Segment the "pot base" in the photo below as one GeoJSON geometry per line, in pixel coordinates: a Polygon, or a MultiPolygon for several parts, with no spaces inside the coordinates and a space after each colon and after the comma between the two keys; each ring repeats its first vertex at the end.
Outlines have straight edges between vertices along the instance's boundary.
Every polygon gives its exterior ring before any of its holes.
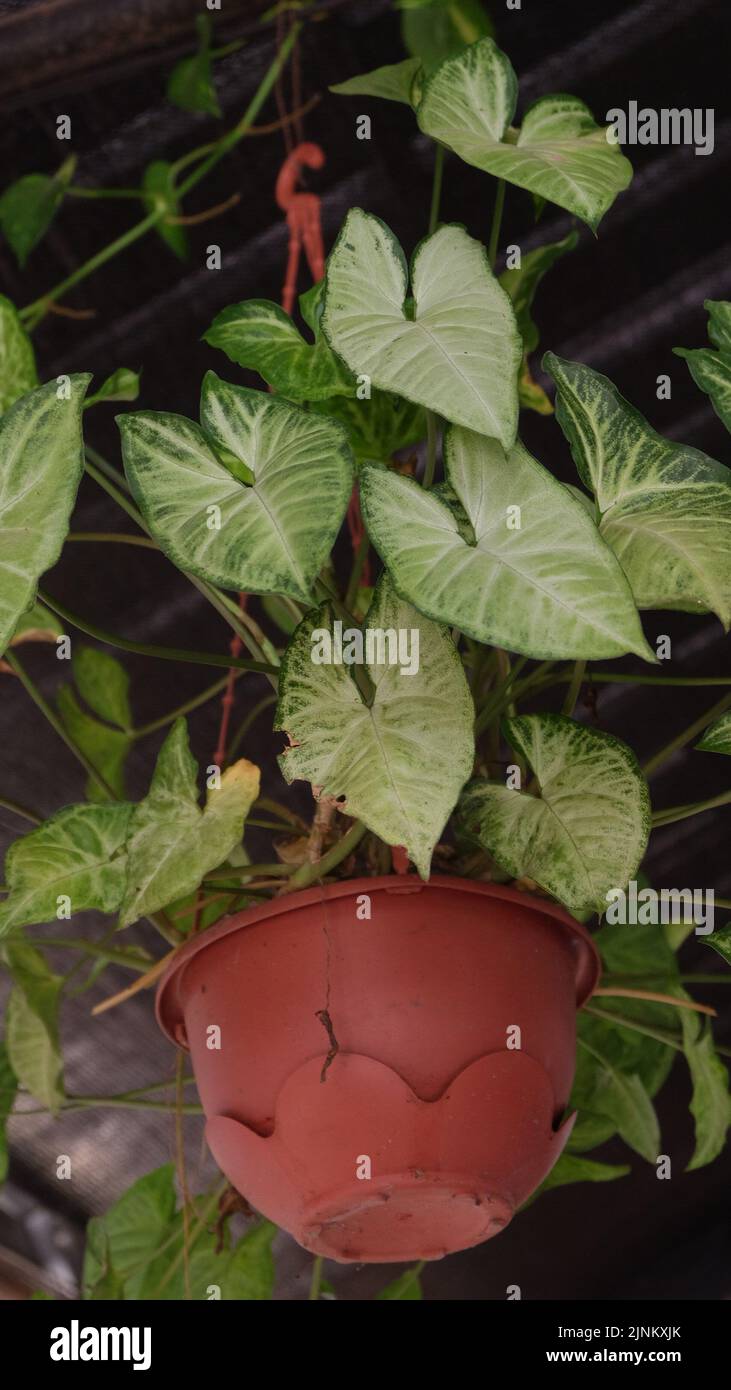
{"type": "Polygon", "coordinates": [[[506,1227],[514,1213],[509,1202],[496,1195],[476,1191],[474,1177],[433,1172],[395,1174],[369,1185],[367,1196],[358,1183],[329,1202],[306,1212],[299,1241],[310,1252],[341,1262],[409,1262],[423,1259],[435,1260],[483,1242],[506,1227]]]}

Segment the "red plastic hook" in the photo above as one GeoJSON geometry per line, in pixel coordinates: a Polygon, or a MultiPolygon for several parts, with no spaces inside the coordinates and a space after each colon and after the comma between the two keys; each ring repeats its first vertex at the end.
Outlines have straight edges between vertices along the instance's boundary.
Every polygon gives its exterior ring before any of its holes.
{"type": "Polygon", "coordinates": [[[282,308],[290,315],[293,309],[300,256],[303,247],[314,283],[323,278],[325,257],[320,215],[320,198],[314,193],[296,191],[303,168],[318,169],[325,164],[325,154],[319,146],[309,141],[297,146],[285,160],[276,181],[275,195],[278,206],[285,212],[290,235],[287,269],[282,295],[282,308]]]}

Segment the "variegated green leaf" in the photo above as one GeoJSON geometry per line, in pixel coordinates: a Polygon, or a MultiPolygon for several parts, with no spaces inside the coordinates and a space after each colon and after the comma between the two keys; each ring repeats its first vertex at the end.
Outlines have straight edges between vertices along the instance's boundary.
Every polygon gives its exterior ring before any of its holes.
{"type": "Polygon", "coordinates": [[[362,508],[368,531],[400,594],[433,619],[455,626],[478,640],[536,657],[555,659],[616,657],[630,651],[654,659],[644,638],[630,590],[619,565],[582,505],[517,443],[506,457],[498,442],[454,426],[445,435],[445,472],[471,527],[473,536],[465,540],[453,509],[410,479],[379,467],[365,466],[360,474],[362,508]]]}
{"type": "Polygon", "coordinates": [[[460,803],[460,817],[467,834],[490,853],[507,873],[532,879],[581,919],[606,909],[609,889],[624,888],[636,872],[644,853],[650,830],[650,804],[646,781],[633,752],[620,741],[558,714],[521,715],[504,722],[505,737],[534,771],[540,790],[538,796],[494,782],[475,780],[466,788],[460,803]]]}
{"type": "Polygon", "coordinates": [[[356,76],[341,83],[330,86],[329,90],[335,94],[346,95],[362,95],[383,98],[410,105],[413,80],[421,65],[419,58],[409,58],[398,63],[386,65],[356,76]]]}
{"type": "Polygon", "coordinates": [[[125,842],[132,806],[122,803],[116,804],[70,806],[60,811],[41,826],[13,843],[7,853],[5,863],[5,883],[12,890],[0,906],[0,936],[22,924],[43,923],[56,919],[59,897],[68,897],[72,913],[93,908],[112,913],[121,901],[126,874],[125,842]]]}
{"type": "Polygon", "coordinates": [[[731,430],[731,302],[706,300],[705,307],[709,313],[708,335],[716,348],[689,349],[675,348],[674,352],[688,362],[688,366],[696,385],[710,397],[715,410],[727,429],[731,430]]]}
{"type": "Polygon", "coordinates": [[[58,1032],[58,1016],[63,980],[50,970],[41,952],[24,941],[18,940],[7,944],[5,958],[13,983],[7,1011],[7,1042],[9,1059],[15,1075],[28,1092],[55,1114],[64,1098],[63,1065],[58,1032]]]}
{"type": "Polygon", "coordinates": [[[448,632],[427,620],[396,596],[384,576],[376,588],[363,631],[404,633],[418,659],[418,670],[408,675],[399,664],[388,664],[377,651],[366,669],[375,689],[371,705],[366,704],[346,664],[318,664],[314,658],[322,633],[332,631],[332,616],[327,605],[307,617],[298,628],[282,660],[276,727],[287,732],[291,745],[279,759],[286,780],[307,779],[319,794],[345,798],[344,810],[364,823],[388,844],[404,846],[423,878],[428,877],[432,851],[473,763],[473,706],[461,664],[448,632]]]}
{"type": "Polygon", "coordinates": [[[4,296],[0,294],[0,415],[19,399],[37,386],[38,380],[34,352],[30,338],[22,324],[14,305],[4,296]]]}
{"type": "Polygon", "coordinates": [[[600,515],[600,530],[615,552],[629,580],[638,607],[716,613],[726,629],[731,621],[731,471],[693,447],[671,442],[658,435],[605,376],[585,366],[566,361],[548,353],[543,362],[557,384],[556,417],[566,437],[583,483],[594,491],[600,515]]]}
{"type": "Polygon", "coordinates": [[[588,1045],[583,1039],[579,1039],[580,1048],[587,1048],[596,1063],[595,1082],[592,1098],[592,1109],[601,1115],[607,1117],[626,1144],[652,1164],[656,1163],[661,1143],[658,1119],[652,1101],[639,1076],[635,1074],[627,1074],[615,1067],[609,1059],[588,1045]]]}
{"type": "Polygon", "coordinates": [[[377,389],[372,391],[370,397],[362,400],[335,396],[326,401],[310,402],[310,410],[338,420],[346,427],[351,448],[357,461],[365,459],[388,462],[396,452],[422,440],[426,434],[426,420],[423,408],[398,396],[377,389]]]}
{"type": "Polygon", "coordinates": [[[576,97],[561,95],[542,97],[527,110],[519,132],[510,127],[517,103],[518,83],[510,61],[491,38],[484,38],[441,65],[425,82],[416,114],[420,127],[428,135],[451,148],[466,162],[559,205],[583,219],[593,230],[632,177],[632,167],[616,145],[607,138],[606,130],[596,125],[588,108],[576,97]]]}
{"type": "Polygon", "coordinates": [[[33,605],[38,579],[59,558],[83,468],[83,444],[81,430],[82,401],[90,378],[89,374],[70,377],[70,396],[66,400],[63,387],[53,382],[34,390],[17,401],[0,419],[0,655],[5,650],[23,613],[33,605]]]}
{"type": "Polygon", "coordinates": [[[120,911],[120,926],[125,926],[196,889],[205,873],[223,861],[242,837],[245,818],[259,791],[259,770],[244,758],[233,764],[221,777],[220,787],[209,791],[204,811],[198,805],[197,766],[190,752],[185,719],[180,719],[172,726],[159,755],[148,794],[134,809],[129,827],[127,883],[120,911]]]}
{"type": "Polygon", "coordinates": [[[683,1033],[683,1046],[693,1085],[693,1091],[690,1107],[695,1123],[695,1149],[688,1166],[688,1170],[697,1169],[713,1161],[724,1148],[728,1130],[731,1125],[731,1093],[729,1089],[729,1075],[726,1067],[717,1054],[709,1021],[702,1026],[697,1015],[685,1009],[679,1009],[683,1033]]]}
{"type": "Polygon", "coordinates": [[[356,376],[366,375],[374,385],[438,412],[445,418],[501,440],[506,448],[514,442],[517,425],[517,375],[521,357],[520,339],[510,301],[490,271],[484,247],[457,226],[445,226],[421,243],[414,255],[411,272],[413,307],[406,308],[408,277],[404,253],[388,228],[377,218],[353,208],[347,218],[328,261],[322,327],[329,342],[356,376]]]}
{"type": "Polygon", "coordinates": [[[261,392],[230,385],[209,372],[204,380],[201,403],[201,427],[179,416],[149,412],[132,413],[119,417],[126,474],[149,528],[169,558],[179,567],[221,587],[259,593],[281,593],[308,603],[313,583],[329,555],[345,513],[352,488],[353,464],[344,429],[333,420],[313,416],[261,392]],[[239,480],[248,474],[251,486],[239,480]]]}
{"type": "Polygon", "coordinates": [[[700,742],[695,745],[696,749],[724,754],[731,756],[731,713],[726,713],[716,720],[706,729],[700,742]]]}
{"type": "Polygon", "coordinates": [[[267,300],[249,300],[227,307],[218,314],[203,337],[210,346],[221,349],[233,361],[244,368],[258,372],[276,392],[295,402],[324,400],[334,396],[351,396],[355,394],[355,380],[335,356],[325,340],[317,333],[313,344],[307,342],[289,316],[277,305],[267,300]]]}

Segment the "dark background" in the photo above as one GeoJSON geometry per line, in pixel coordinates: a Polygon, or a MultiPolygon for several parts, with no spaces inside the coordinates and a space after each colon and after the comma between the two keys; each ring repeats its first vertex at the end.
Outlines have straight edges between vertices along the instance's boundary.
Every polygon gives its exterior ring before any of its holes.
{"type": "MultiPolygon", "coordinates": [[[[612,106],[713,107],[716,124],[714,154],[702,158],[689,147],[630,148],[636,178],[601,224],[598,239],[581,227],[579,248],[552,269],[535,302],[543,346],[606,371],[659,430],[728,462],[729,437],[671,347],[706,343],[703,298],[730,298],[728,69],[731,17],[727,0],[649,0],[628,4],[573,0],[530,0],[517,12],[495,0],[490,13],[520,78],[521,110],[538,95],[565,90],[584,98],[600,121],[612,106]],[[656,400],[658,374],[672,376],[672,400],[656,400]]],[[[225,0],[223,18],[215,15],[217,43],[246,34],[247,46],[215,67],[225,124],[177,110],[164,100],[164,81],[175,59],[192,49],[194,0],[64,0],[58,4],[0,2],[0,188],[25,172],[54,170],[70,150],[78,155],[77,183],[135,186],[151,158],[175,158],[238,119],[273,55],[273,29],[255,23],[262,6],[225,0]],[[71,146],[54,138],[57,114],[72,117],[71,146]]],[[[424,1294],[431,1299],[504,1299],[507,1284],[520,1284],[524,1298],[729,1298],[731,1155],[696,1173],[681,1173],[693,1147],[686,1071],[678,1061],[659,1104],[664,1150],[673,1158],[674,1180],[659,1183],[652,1168],[632,1154],[632,1177],[598,1188],[579,1186],[550,1193],[495,1241],[427,1268],[424,1294]]],[[[99,381],[117,366],[143,367],[140,407],[196,414],[200,379],[209,366],[234,381],[243,375],[199,339],[219,308],[247,296],[279,299],[288,239],[272,191],[284,148],[278,135],[244,140],[189,197],[185,211],[203,210],[240,190],[241,202],[222,217],[190,230],[191,256],[181,265],[157,237],[150,235],[78,287],[65,302],[96,315],[83,323],[48,316],[35,334],[41,377],[92,369],[99,381]],[[223,270],[205,270],[205,247],[221,244],[223,270]]],[[[302,38],[303,95],[324,94],[306,121],[306,136],[324,146],[328,164],[308,185],[320,193],[328,247],[348,207],[358,203],[388,221],[408,252],[426,230],[434,155],[405,106],[327,94],[327,85],[402,56],[398,18],[386,1],[324,4],[302,38]],[[355,139],[355,117],[365,111],[373,117],[370,143],[355,139]]],[[[161,1116],[102,1110],[59,1120],[18,1116],[11,1124],[14,1153],[10,1180],[0,1198],[0,1241],[31,1280],[38,1264],[63,1288],[77,1265],[84,1221],[173,1151],[172,1122],[161,1116]],[[74,1180],[56,1182],[55,1157],[72,1154],[74,1180]]],[[[68,545],[46,587],[70,608],[133,639],[224,651],[230,633],[208,606],[161,556],[121,546],[68,545]]],[[[127,972],[107,972],[103,985],[70,1000],[64,1015],[68,1085],[77,1094],[124,1090],[173,1073],[173,1053],[156,1031],[148,995],[92,1021],[92,1002],[128,982],[127,972]]],[[[0,787],[44,816],[83,796],[83,774],[11,676],[0,676],[0,787]]],[[[69,201],[22,274],[4,243],[0,248],[0,288],[20,306],[34,300],[129,225],[137,214],[123,203],[69,201]]],[[[703,886],[730,895],[728,807],[655,833],[646,868],[654,885],[703,886]]],[[[646,757],[712,704],[721,692],[612,687],[600,691],[599,722],[646,757]]],[[[729,674],[728,648],[717,619],[645,614],[647,636],[673,638],[672,675],[729,674]]],[[[204,669],[129,657],[136,722],[151,720],[215,678],[204,669]]],[[[494,193],[488,177],[447,156],[441,215],[487,240],[494,193]]],[[[671,759],[652,783],[659,807],[711,795],[724,789],[725,759],[688,751],[671,759]]],[[[565,235],[572,219],[550,205],[536,227],[529,195],[509,188],[502,240],[529,248],[565,235]]],[[[526,443],[558,476],[574,481],[568,449],[554,420],[528,416],[522,427],[526,443]]],[[[85,479],[74,526],[84,530],[130,529],[106,496],[85,479]]],[[[310,1257],[279,1236],[280,1298],[303,1297],[310,1257]]],[[[341,1297],[368,1298],[391,1277],[392,1269],[330,1267],[341,1297]]],[[[23,648],[24,660],[48,698],[65,675],[50,648],[23,648]]],[[[87,416],[88,440],[114,461],[120,456],[111,406],[87,416]]],[[[211,703],[190,719],[194,752],[207,763],[216,742],[218,707],[211,703]]],[[[274,788],[276,747],[264,716],[241,751],[266,767],[274,788]]],[[[159,739],[136,745],[129,763],[130,793],[144,794],[159,739]]],[[[700,992],[719,1008],[718,1041],[731,1043],[731,1014],[721,987],[700,992]]],[[[712,952],[693,940],[683,950],[684,969],[714,970],[712,952]]],[[[27,827],[0,810],[2,846],[27,827]]],[[[613,1142],[599,1156],[627,1162],[625,1147],[613,1142]]],[[[193,1174],[203,1160],[197,1132],[189,1150],[193,1174]]],[[[276,118],[271,100],[258,121],[276,118]]],[[[247,678],[252,701],[264,690],[247,678]]]]}

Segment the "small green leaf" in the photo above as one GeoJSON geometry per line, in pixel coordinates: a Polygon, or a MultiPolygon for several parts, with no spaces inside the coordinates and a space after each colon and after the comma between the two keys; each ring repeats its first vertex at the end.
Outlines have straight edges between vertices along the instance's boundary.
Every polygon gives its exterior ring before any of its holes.
{"type": "Polygon", "coordinates": [[[423,1298],[419,1273],[419,1266],[415,1266],[399,1276],[376,1295],[376,1300],[397,1301],[419,1301],[423,1298]]]}
{"type": "Polygon", "coordinates": [[[189,253],[188,240],[184,226],[168,220],[180,216],[180,206],[172,185],[170,174],[172,166],[168,161],[158,160],[149,164],[144,172],[142,182],[147,207],[150,212],[160,212],[161,215],[155,226],[155,230],[167,245],[179,259],[185,259],[189,253]]]}
{"type": "Polygon", "coordinates": [[[548,200],[582,218],[594,231],[618,194],[630,184],[633,169],[616,144],[608,140],[606,130],[596,125],[588,108],[576,97],[561,95],[543,97],[528,108],[517,133],[510,126],[517,105],[518,83],[510,61],[491,38],[484,38],[441,65],[425,82],[417,111],[418,122],[423,132],[455,151],[466,162],[548,200]]]}
{"type": "Polygon", "coordinates": [[[535,350],[539,341],[539,331],[532,318],[531,311],[534,298],[541,280],[554,263],[578,244],[578,234],[574,230],[560,241],[542,245],[522,256],[520,266],[504,270],[498,280],[511,299],[525,352],[529,354],[535,350]]]}
{"type": "Polygon", "coordinates": [[[530,877],[580,919],[606,909],[608,890],[625,886],[635,875],[647,845],[650,826],[650,805],[647,784],[633,752],[617,739],[557,714],[524,715],[504,721],[505,738],[533,769],[541,789],[538,797],[496,782],[476,780],[468,785],[460,802],[460,818],[467,834],[491,854],[502,868],[514,877],[530,877]]]}
{"type": "Polygon", "coordinates": [[[127,883],[119,915],[122,928],[195,890],[206,873],[223,861],[242,837],[245,818],[259,791],[259,770],[244,758],[233,764],[222,774],[220,787],[209,791],[204,811],[198,806],[197,766],[190,752],[185,719],[178,719],[170,731],[159,754],[148,795],[133,810],[129,828],[127,883]]]}
{"type": "Polygon", "coordinates": [[[72,913],[92,908],[107,912],[115,911],[121,900],[126,873],[125,841],[132,807],[125,803],[71,806],[60,811],[37,829],[15,841],[8,850],[5,861],[5,882],[11,891],[0,904],[0,936],[20,925],[53,921],[57,915],[59,897],[69,897],[72,913]]]}
{"type": "Polygon", "coordinates": [[[59,398],[60,386],[54,381],[23,396],[0,419],[0,526],[4,535],[0,560],[0,656],[6,648],[23,614],[33,605],[39,577],[59,558],[83,469],[83,444],[81,430],[82,401],[90,378],[87,374],[70,376],[70,398],[59,398]]]}
{"type": "Polygon", "coordinates": [[[22,397],[37,386],[38,379],[33,346],[14,305],[4,296],[0,294],[0,415],[22,397]]]}
{"type": "Polygon", "coordinates": [[[50,971],[41,952],[22,941],[13,941],[6,946],[5,957],[13,982],[7,1010],[7,1045],[10,1064],[20,1083],[49,1110],[56,1114],[64,1098],[63,1067],[58,1034],[58,1013],[63,980],[50,971]]]}
{"type": "Polygon", "coordinates": [[[74,647],[72,659],[72,670],[79,693],[92,710],[101,718],[123,730],[130,731],[133,723],[129,700],[129,676],[120,662],[105,651],[80,644],[74,647]]]}
{"type": "Polygon", "coordinates": [[[713,722],[705,731],[700,742],[695,745],[696,750],[715,752],[722,754],[731,755],[731,713],[726,713],[713,722]]]}
{"type": "Polygon", "coordinates": [[[245,368],[258,372],[276,392],[295,402],[325,400],[332,396],[355,395],[355,381],[331,351],[326,341],[317,333],[314,344],[306,341],[289,316],[277,305],[267,300],[251,300],[229,306],[219,313],[203,337],[210,346],[221,349],[232,361],[245,368]]]}
{"type": "Polygon", "coordinates": [[[479,39],[494,34],[494,27],[480,0],[402,0],[402,35],[405,46],[410,53],[420,59],[426,72],[430,73],[446,59],[454,56],[479,39]]]}
{"type": "Polygon", "coordinates": [[[139,1298],[139,1289],[145,1278],[146,1267],[164,1241],[175,1215],[174,1165],[167,1164],[147,1174],[132,1185],[103,1216],[92,1218],[87,1227],[87,1240],[82,1279],[84,1299],[93,1299],[100,1282],[114,1272],[118,1282],[129,1281],[124,1295],[128,1298],[139,1298]]]}
{"type": "Polygon", "coordinates": [[[102,402],[123,402],[136,400],[139,396],[140,384],[140,374],[128,368],[122,367],[117,369],[104,380],[98,391],[88,397],[85,403],[85,409],[102,402]]]}
{"type": "Polygon", "coordinates": [[[169,101],[185,111],[197,111],[217,117],[222,115],[213,81],[211,44],[212,24],[209,15],[199,15],[195,18],[198,37],[198,50],[195,55],[183,59],[176,64],[167,81],[166,94],[169,101]]]}
{"type": "Polygon", "coordinates": [[[5,1043],[0,1040],[0,1185],[4,1182],[7,1175],[9,1161],[6,1133],[6,1122],[12,1111],[17,1091],[17,1078],[13,1070],[5,1043]]]}
{"type": "Polygon", "coordinates": [[[580,1182],[596,1182],[601,1183],[615,1180],[628,1175],[632,1171],[629,1165],[611,1165],[584,1158],[578,1155],[564,1152],[542,1184],[540,1190],[542,1192],[559,1187],[580,1182]]]}
{"type": "Polygon", "coordinates": [[[21,616],[9,644],[12,647],[31,641],[55,642],[56,637],[63,634],[63,627],[57,616],[40,603],[37,602],[21,616]]]}
{"type": "Polygon", "coordinates": [[[521,344],[510,300],[489,269],[484,247],[458,226],[444,226],[417,247],[411,270],[413,306],[407,305],[408,277],[404,254],[390,230],[378,219],[356,208],[350,211],[328,260],[322,327],[328,342],[357,377],[367,376],[372,384],[433,410],[452,421],[500,440],[507,449],[515,440],[518,413],[517,378],[521,357],[521,344]]]}
{"type": "Polygon", "coordinates": [[[351,495],[353,466],[345,432],[336,422],[309,414],[263,393],[229,385],[209,372],[204,380],[201,403],[201,428],[182,417],[149,412],[131,413],[119,418],[126,475],[151,531],[165,553],[180,568],[225,588],[258,593],[279,593],[309,603],[312,586],[335,541],[351,495]],[[246,465],[254,477],[251,486],[242,485],[225,463],[228,455],[246,465]]]}
{"type": "Polygon", "coordinates": [[[651,661],[654,655],[645,640],[630,589],[620,567],[582,506],[517,442],[506,456],[498,441],[454,426],[446,431],[444,445],[446,475],[473,533],[466,538],[453,508],[409,478],[383,468],[364,465],[360,475],[361,505],[369,534],[400,594],[432,619],[455,626],[477,640],[537,658],[566,659],[615,657],[631,650],[651,661]]]}
{"type": "Polygon", "coordinates": [[[231,1250],[221,1284],[222,1299],[244,1301],[267,1301],[271,1299],[274,1287],[275,1271],[271,1247],[277,1228],[269,1222],[264,1221],[246,1233],[231,1250]]]}
{"type": "Polygon", "coordinates": [[[687,360],[689,369],[696,385],[710,397],[715,411],[726,427],[731,431],[731,302],[705,300],[705,308],[709,312],[708,335],[716,347],[690,350],[681,348],[674,348],[675,354],[687,360]]]}
{"type": "Polygon", "coordinates": [[[329,90],[335,94],[346,95],[362,95],[383,98],[411,105],[411,94],[414,77],[421,67],[419,58],[410,58],[397,63],[383,66],[369,72],[358,75],[344,82],[330,86],[329,90]]]}
{"type": "Polygon", "coordinates": [[[712,947],[731,966],[731,922],[720,929],[711,933],[701,937],[701,941],[706,945],[712,947]]]}
{"type": "Polygon", "coordinates": [[[54,176],[32,174],[24,176],[10,186],[0,198],[0,227],[20,264],[23,268],[31,252],[42,239],[54,218],[73,176],[76,160],[72,155],[61,166],[54,176]]]}
{"type": "Polygon", "coordinates": [[[594,1058],[598,1065],[595,1090],[592,1099],[593,1108],[610,1119],[621,1137],[629,1147],[653,1164],[657,1161],[661,1141],[658,1120],[652,1101],[639,1076],[623,1074],[608,1059],[594,1050],[594,1058]]]}
{"type": "MultiPolygon", "coordinates": [[[[60,688],[57,695],[57,706],[63,724],[73,740],[108,784],[112,792],[119,798],[123,798],[125,794],[124,766],[132,741],[128,734],[101,722],[90,715],[80,707],[71,686],[66,685],[60,688]]],[[[111,798],[91,775],[87,780],[85,791],[88,801],[105,802],[111,798]]]]}
{"type": "Polygon", "coordinates": [[[473,763],[473,706],[462,667],[449,634],[397,598],[384,575],[377,587],[364,624],[364,633],[404,632],[409,638],[410,653],[418,656],[418,670],[405,675],[398,664],[386,664],[386,645],[365,668],[376,690],[371,705],[365,703],[347,665],[320,663],[316,653],[321,642],[325,656],[326,636],[334,631],[328,605],[305,616],[283,656],[275,728],[287,731],[291,745],[278,760],[287,781],[306,779],[323,795],[345,798],[345,813],[360,819],[389,845],[403,845],[424,879],[428,877],[432,851],[473,763]]]}
{"type": "Polygon", "coordinates": [[[695,1123],[695,1149],[687,1170],[695,1170],[713,1161],[724,1148],[728,1129],[731,1124],[731,1097],[728,1072],[715,1050],[712,1032],[708,1021],[702,1029],[697,1016],[684,1008],[680,1012],[683,1031],[684,1049],[693,1084],[693,1092],[690,1107],[695,1123]]]}
{"type": "Polygon", "coordinates": [[[668,441],[654,431],[605,376],[581,364],[568,362],[549,353],[542,363],[557,383],[556,417],[566,437],[583,483],[594,491],[600,515],[599,530],[612,547],[627,576],[638,607],[716,613],[727,630],[731,621],[731,471],[695,448],[668,441]]]}

